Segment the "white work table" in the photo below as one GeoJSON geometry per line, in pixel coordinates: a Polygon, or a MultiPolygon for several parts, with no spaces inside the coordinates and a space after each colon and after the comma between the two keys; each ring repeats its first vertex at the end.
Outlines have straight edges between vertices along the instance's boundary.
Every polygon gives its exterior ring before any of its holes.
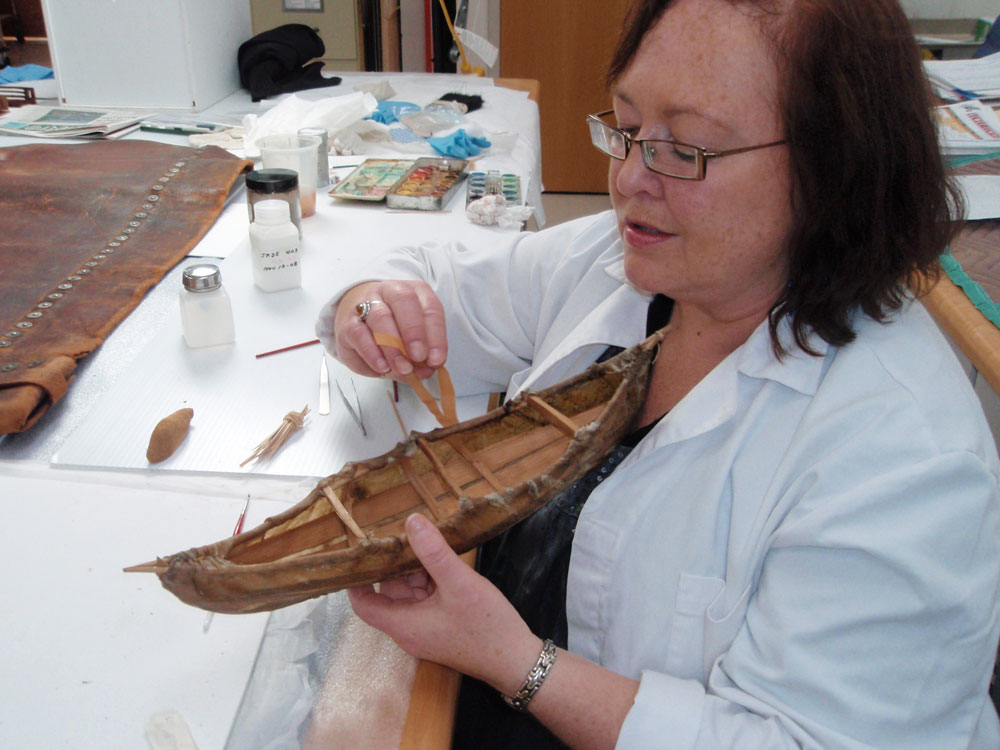
{"type": "MultiPolygon", "coordinates": [[[[347,460],[378,455],[403,438],[382,382],[355,377],[370,436],[363,439],[332,388],[330,416],[316,415],[321,348],[319,344],[256,360],[254,354],[312,339],[315,316],[346,271],[362,268],[365,260],[396,245],[431,240],[488,241],[509,230],[474,225],[465,218],[463,186],[441,213],[387,213],[383,204],[336,201],[320,190],[316,215],[303,220],[303,288],[266,295],[252,286],[245,197],[237,195],[191,255],[218,259],[234,311],[237,339],[231,347],[191,351],[182,342],[177,299],[183,262],[168,273],[95,353],[82,361],[67,395],[28,432],[0,439],[0,564],[3,570],[0,639],[4,644],[4,678],[0,686],[0,747],[143,748],[146,723],[156,714],[173,710],[183,719],[200,749],[265,746],[250,717],[234,730],[239,706],[261,706],[253,683],[262,671],[259,654],[269,615],[215,616],[206,632],[204,612],[178,602],[151,574],[124,574],[121,568],[228,536],[248,495],[247,529],[303,498],[318,478],[336,472],[347,460]],[[143,457],[150,432],[157,420],[184,405],[196,409],[192,429],[179,452],[151,469],[143,457]],[[261,466],[238,467],[255,445],[279,425],[284,414],[310,405],[305,426],[275,459],[261,466]]],[[[464,76],[344,74],[342,86],[299,93],[307,98],[348,94],[356,81],[388,78],[402,100],[423,105],[449,90],[483,94],[486,106],[469,117],[489,130],[509,129],[520,134],[514,149],[507,153],[484,152],[475,168],[516,172],[538,192],[538,107],[524,95],[464,76]]],[[[408,430],[428,430],[435,425],[414,396],[401,387],[399,407],[408,430]]],[[[233,116],[255,108],[244,91],[212,109],[233,116]]],[[[486,395],[461,400],[460,419],[484,411],[486,395]]],[[[350,389],[351,377],[330,357],[331,376],[350,389]]],[[[25,138],[0,138],[0,147],[42,142],[25,138]]],[[[374,152],[332,161],[358,163],[367,156],[406,155],[374,152]]],[[[182,145],[184,137],[132,134],[182,145]]],[[[315,619],[321,605],[315,602],[300,611],[315,619]]],[[[330,651],[336,644],[314,645],[317,655],[330,651]]],[[[294,747],[276,739],[268,747],[294,747]]],[[[295,696],[275,695],[278,704],[295,696]]]]}

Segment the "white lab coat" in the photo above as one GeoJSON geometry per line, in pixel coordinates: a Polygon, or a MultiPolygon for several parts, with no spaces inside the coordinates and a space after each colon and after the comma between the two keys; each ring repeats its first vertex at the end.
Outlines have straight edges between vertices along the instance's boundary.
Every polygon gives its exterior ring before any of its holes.
{"type": "MultiPolygon", "coordinates": [[[[592,494],[580,517],[573,544],[567,603],[569,649],[621,674],[640,679],[639,692],[618,739],[622,748],[1000,748],[1000,724],[986,692],[1000,627],[1000,465],[977,400],[945,340],[920,304],[911,304],[888,326],[859,316],[855,343],[836,349],[815,338],[819,358],[796,351],[779,362],[773,354],[766,323],[681,400],[592,494]]],[[[449,371],[464,392],[545,387],[585,368],[610,344],[627,346],[643,338],[648,298],[623,281],[620,244],[612,215],[608,213],[498,242],[497,248],[425,247],[406,250],[373,264],[368,278],[426,278],[437,291],[448,313],[449,371]]],[[[329,338],[329,311],[318,323],[319,335],[329,338]]]]}

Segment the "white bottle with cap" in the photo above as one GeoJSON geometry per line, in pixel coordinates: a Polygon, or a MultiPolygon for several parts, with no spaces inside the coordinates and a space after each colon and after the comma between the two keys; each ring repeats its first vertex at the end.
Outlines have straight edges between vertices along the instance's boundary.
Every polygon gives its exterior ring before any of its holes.
{"type": "Polygon", "coordinates": [[[235,334],[231,302],[221,282],[221,273],[217,265],[210,264],[200,264],[184,268],[182,279],[183,288],[180,292],[180,305],[184,340],[189,347],[196,348],[230,343],[235,340],[235,334]]]}
{"type": "Polygon", "coordinates": [[[254,204],[254,220],[249,228],[254,282],[257,287],[266,292],[272,292],[301,286],[301,272],[298,231],[289,218],[289,205],[283,200],[264,200],[254,204]]]}

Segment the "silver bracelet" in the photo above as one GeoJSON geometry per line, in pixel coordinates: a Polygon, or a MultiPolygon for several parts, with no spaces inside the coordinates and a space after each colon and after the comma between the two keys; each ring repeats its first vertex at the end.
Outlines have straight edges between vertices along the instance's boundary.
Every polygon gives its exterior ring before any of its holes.
{"type": "Polygon", "coordinates": [[[551,639],[546,639],[536,663],[528,673],[523,683],[511,698],[505,695],[501,696],[507,704],[518,711],[527,712],[531,700],[542,685],[555,661],[557,653],[557,648],[551,639]]]}

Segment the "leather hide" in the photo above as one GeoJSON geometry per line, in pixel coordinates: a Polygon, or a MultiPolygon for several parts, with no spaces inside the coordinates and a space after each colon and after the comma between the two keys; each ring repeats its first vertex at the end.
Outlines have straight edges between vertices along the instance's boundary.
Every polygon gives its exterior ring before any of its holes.
{"type": "Polygon", "coordinates": [[[37,144],[0,149],[0,296],[0,435],[25,430],[66,393],[78,360],[93,351],[169,269],[185,257],[220,214],[232,184],[253,165],[215,147],[189,148],[139,140],[118,140],[75,145],[37,144]]]}

